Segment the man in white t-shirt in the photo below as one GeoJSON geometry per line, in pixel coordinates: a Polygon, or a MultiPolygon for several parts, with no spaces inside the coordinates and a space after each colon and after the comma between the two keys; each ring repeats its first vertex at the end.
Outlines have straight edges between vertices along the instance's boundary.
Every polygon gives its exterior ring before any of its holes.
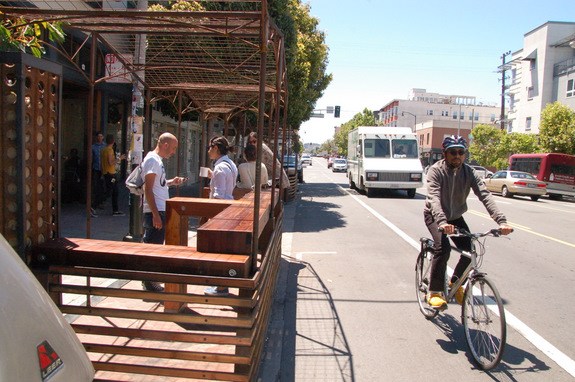
{"type": "MultiPolygon", "coordinates": [[[[177,177],[167,180],[163,163],[163,159],[169,158],[176,153],[178,142],[177,138],[171,133],[163,133],[158,140],[156,148],[148,153],[141,164],[144,181],[143,225],[144,229],[143,241],[146,243],[159,244],[163,244],[165,235],[165,221],[166,201],[169,197],[169,186],[177,186],[182,184],[186,179],[182,177],[177,177]]],[[[157,282],[145,281],[143,285],[146,290],[158,292],[163,291],[163,287],[157,282]]]]}

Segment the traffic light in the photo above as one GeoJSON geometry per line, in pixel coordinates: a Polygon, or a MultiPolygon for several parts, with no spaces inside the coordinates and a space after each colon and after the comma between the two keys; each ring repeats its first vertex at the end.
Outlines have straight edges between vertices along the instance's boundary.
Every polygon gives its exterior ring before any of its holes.
{"type": "Polygon", "coordinates": [[[340,106],[335,106],[334,116],[335,118],[339,118],[340,116],[340,106]]]}

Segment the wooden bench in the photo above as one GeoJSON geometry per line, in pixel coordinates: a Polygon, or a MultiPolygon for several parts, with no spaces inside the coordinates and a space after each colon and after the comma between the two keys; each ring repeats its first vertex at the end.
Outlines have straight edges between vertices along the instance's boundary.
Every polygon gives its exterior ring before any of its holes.
{"type": "Polygon", "coordinates": [[[198,252],[196,248],[171,245],[156,245],[143,243],[125,242],[75,238],[60,238],[50,240],[37,246],[33,252],[31,266],[40,268],[44,264],[57,264],[67,266],[100,266],[105,263],[106,268],[183,274],[206,275],[224,277],[235,275],[239,277],[250,277],[250,267],[249,256],[243,255],[198,252]]]}
{"type": "MultiPolygon", "coordinates": [[[[252,203],[243,205],[234,205],[229,207],[201,226],[197,230],[197,247],[200,252],[212,252],[249,255],[252,251],[254,211],[252,203]]],[[[259,214],[258,237],[263,231],[269,219],[270,209],[269,200],[267,204],[263,203],[260,207],[259,214]]]]}

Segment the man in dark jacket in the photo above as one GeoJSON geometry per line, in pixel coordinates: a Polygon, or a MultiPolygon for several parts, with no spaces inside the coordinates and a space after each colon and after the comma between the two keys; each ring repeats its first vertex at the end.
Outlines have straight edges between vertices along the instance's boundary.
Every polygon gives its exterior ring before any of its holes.
{"type": "MultiPolygon", "coordinates": [[[[513,230],[507,223],[506,217],[499,211],[491,194],[487,189],[482,179],[475,173],[473,169],[464,163],[467,145],[464,139],[458,136],[445,137],[443,144],[443,150],[444,158],[430,167],[427,176],[427,185],[428,191],[424,211],[424,219],[435,243],[434,252],[434,257],[431,264],[430,274],[431,278],[427,300],[431,307],[438,309],[447,309],[447,303],[443,293],[446,268],[450,253],[450,244],[447,235],[453,234],[456,228],[460,228],[470,231],[462,215],[468,210],[466,201],[471,189],[478,198],[484,205],[491,217],[499,226],[503,235],[510,234],[513,230]]],[[[470,263],[470,259],[462,255],[451,278],[451,283],[457,281],[470,263]]],[[[457,248],[467,251],[471,250],[471,238],[453,236],[452,240],[457,248]]],[[[463,288],[459,288],[455,296],[457,301],[461,303],[463,299],[463,288]]]]}

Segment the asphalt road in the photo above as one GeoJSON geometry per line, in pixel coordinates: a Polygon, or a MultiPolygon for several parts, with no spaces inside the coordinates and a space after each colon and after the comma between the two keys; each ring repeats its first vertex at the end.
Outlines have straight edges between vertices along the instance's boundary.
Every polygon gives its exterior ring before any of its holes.
{"type": "MultiPolygon", "coordinates": [[[[345,174],[327,171],[325,159],[313,158],[314,164],[304,169],[305,183],[300,185],[297,199],[286,207],[283,268],[278,285],[281,291],[274,305],[270,342],[272,346],[265,357],[279,357],[276,380],[287,381],[494,381],[575,381],[575,331],[572,323],[575,313],[572,289],[575,276],[574,202],[543,199],[536,203],[524,198],[505,199],[496,195],[497,203],[516,230],[509,238],[488,238],[483,268],[496,284],[505,302],[508,326],[507,348],[500,366],[489,372],[477,370],[468,354],[460,319],[460,307],[453,303],[443,315],[431,321],[426,321],[419,312],[415,299],[413,270],[419,238],[428,235],[422,216],[425,189],[419,189],[415,199],[408,199],[403,192],[389,192],[370,198],[349,188],[345,174]]],[[[478,200],[471,195],[466,219],[474,232],[496,227],[478,200]]],[[[454,255],[449,264],[452,268],[456,260],[454,255]]]]}

